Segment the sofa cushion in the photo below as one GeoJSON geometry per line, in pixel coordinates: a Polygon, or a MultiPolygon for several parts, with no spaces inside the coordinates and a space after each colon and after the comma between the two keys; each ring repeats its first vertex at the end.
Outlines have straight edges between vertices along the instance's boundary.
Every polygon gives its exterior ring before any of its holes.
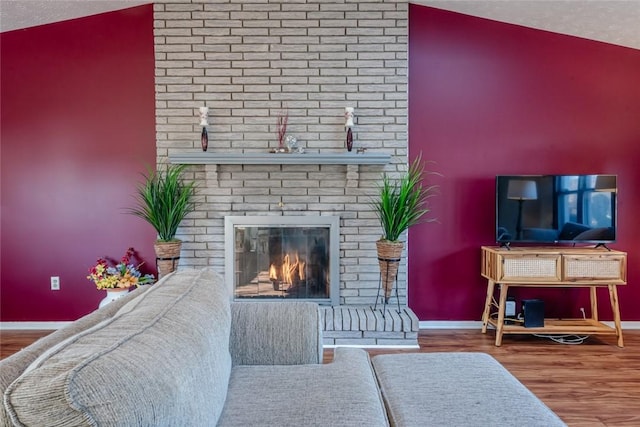
{"type": "Polygon", "coordinates": [[[180,271],[167,276],[123,310],[102,324],[77,335],[33,366],[9,386],[5,394],[5,405],[15,425],[215,425],[225,400],[231,366],[228,344],[230,325],[229,299],[222,278],[210,269],[180,271]]]}
{"type": "Polygon", "coordinates": [[[281,302],[235,302],[231,304],[232,322],[230,338],[230,351],[234,365],[284,365],[314,363],[322,363],[322,318],[317,303],[299,301],[281,302]]]}
{"type": "MultiPolygon", "coordinates": [[[[27,367],[46,351],[82,331],[92,327],[116,314],[121,307],[150,288],[148,284],[134,290],[124,297],[118,299],[98,310],[94,311],[64,327],[44,337],[22,350],[4,359],[0,363],[0,395],[4,395],[7,387],[21,375],[27,367]]],[[[4,405],[0,405],[0,426],[10,425],[10,420],[9,416],[5,410],[4,405]]]]}
{"type": "Polygon", "coordinates": [[[373,356],[373,364],[392,425],[408,427],[437,426],[441,427],[494,426],[562,427],[566,424],[496,360],[488,354],[469,352],[451,353],[436,353],[391,354],[373,356]]]}
{"type": "Polygon", "coordinates": [[[353,348],[336,348],[333,363],[328,364],[252,366],[234,366],[231,376],[228,397],[218,426],[246,427],[259,425],[264,426],[294,427],[303,426],[388,426],[383,404],[374,377],[368,355],[364,350],[353,348]]]}

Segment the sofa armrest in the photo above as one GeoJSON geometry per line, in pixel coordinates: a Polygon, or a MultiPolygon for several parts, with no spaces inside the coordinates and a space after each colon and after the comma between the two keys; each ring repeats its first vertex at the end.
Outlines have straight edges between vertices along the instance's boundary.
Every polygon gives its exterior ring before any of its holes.
{"type": "Polygon", "coordinates": [[[234,365],[278,365],[317,364],[322,362],[322,325],[320,309],[316,303],[307,302],[234,302],[231,305],[232,318],[229,348],[234,365]]]}

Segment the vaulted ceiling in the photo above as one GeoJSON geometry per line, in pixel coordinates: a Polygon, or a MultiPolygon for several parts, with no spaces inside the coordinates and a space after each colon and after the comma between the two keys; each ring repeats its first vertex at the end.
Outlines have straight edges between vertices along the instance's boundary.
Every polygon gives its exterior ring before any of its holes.
{"type": "MultiPolygon", "coordinates": [[[[410,0],[414,3],[524,26],[640,49],[640,0],[410,0]]],[[[96,14],[149,3],[151,1],[123,0],[3,0],[0,6],[0,31],[8,31],[96,14]]]]}
{"type": "Polygon", "coordinates": [[[136,6],[153,2],[151,1],[121,0],[1,0],[0,5],[0,28],[3,32],[72,19],[136,6]]]}
{"type": "Polygon", "coordinates": [[[640,0],[454,0],[411,0],[412,3],[421,4],[470,15],[518,25],[610,43],[633,48],[640,49],[640,0]]]}

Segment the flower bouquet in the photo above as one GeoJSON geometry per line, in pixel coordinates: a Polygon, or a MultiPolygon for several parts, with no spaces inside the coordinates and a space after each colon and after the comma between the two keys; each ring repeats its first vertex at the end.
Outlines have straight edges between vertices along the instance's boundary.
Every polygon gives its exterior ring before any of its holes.
{"type": "Polygon", "coordinates": [[[136,265],[132,264],[132,260],[136,255],[135,250],[130,247],[117,265],[104,257],[98,258],[96,265],[89,269],[90,275],[86,278],[95,283],[97,289],[128,289],[133,286],[137,286],[145,284],[153,283],[155,277],[151,274],[142,275],[140,268],[144,263],[136,265]]]}

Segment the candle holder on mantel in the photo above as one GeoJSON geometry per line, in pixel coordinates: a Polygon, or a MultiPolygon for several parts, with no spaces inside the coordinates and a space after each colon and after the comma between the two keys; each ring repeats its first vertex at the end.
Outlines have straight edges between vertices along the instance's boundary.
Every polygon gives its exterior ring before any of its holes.
{"type": "Polygon", "coordinates": [[[353,137],[352,128],[354,125],[353,119],[354,115],[354,107],[345,107],[345,127],[347,128],[346,143],[347,152],[351,152],[353,147],[353,137]]]}
{"type": "Polygon", "coordinates": [[[207,126],[209,125],[208,120],[208,107],[199,107],[200,119],[200,126],[202,126],[201,139],[201,143],[203,151],[207,152],[208,144],[208,137],[207,126]]]}

